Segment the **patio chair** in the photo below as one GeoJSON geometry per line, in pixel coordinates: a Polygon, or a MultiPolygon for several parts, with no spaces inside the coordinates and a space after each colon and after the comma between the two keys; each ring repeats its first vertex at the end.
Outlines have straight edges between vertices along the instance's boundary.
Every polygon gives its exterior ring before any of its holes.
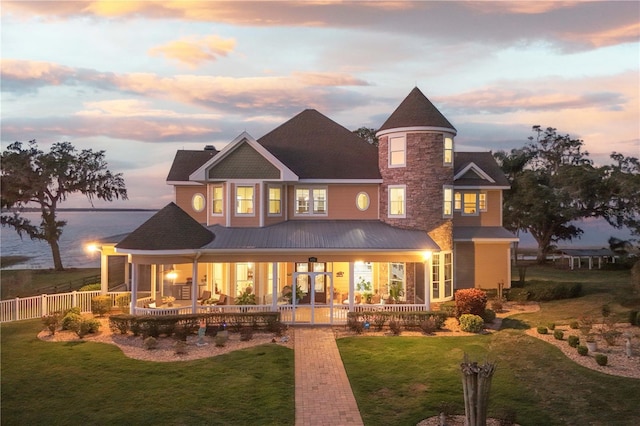
{"type": "Polygon", "coordinates": [[[227,299],[226,301],[227,297],[226,294],[222,293],[221,295],[220,293],[220,297],[216,305],[226,305],[227,299]]]}
{"type": "Polygon", "coordinates": [[[202,292],[202,296],[197,300],[200,302],[200,305],[204,305],[204,304],[207,300],[211,299],[211,291],[207,290],[206,290],[202,292]]]}

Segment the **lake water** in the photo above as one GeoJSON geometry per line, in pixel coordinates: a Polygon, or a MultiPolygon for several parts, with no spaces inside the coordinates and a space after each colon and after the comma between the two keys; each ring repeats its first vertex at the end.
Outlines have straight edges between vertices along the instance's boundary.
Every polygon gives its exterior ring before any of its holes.
{"type": "MultiPolygon", "coordinates": [[[[100,258],[98,253],[90,254],[86,252],[83,242],[125,233],[132,231],[156,213],[155,211],[64,211],[58,213],[58,220],[66,220],[67,224],[64,228],[59,242],[61,251],[62,262],[65,268],[87,268],[100,266],[100,258]]],[[[0,256],[13,256],[18,255],[31,257],[27,262],[12,266],[6,269],[44,269],[53,268],[53,261],[50,247],[45,241],[31,240],[26,234],[21,240],[14,228],[6,227],[0,227],[0,256]]],[[[22,214],[34,224],[38,225],[41,221],[39,212],[30,212],[22,214]]]]}

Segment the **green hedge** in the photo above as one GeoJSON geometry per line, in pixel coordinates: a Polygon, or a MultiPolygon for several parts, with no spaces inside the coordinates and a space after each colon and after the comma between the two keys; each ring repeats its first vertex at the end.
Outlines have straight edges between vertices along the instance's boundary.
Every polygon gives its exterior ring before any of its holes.
{"type": "Polygon", "coordinates": [[[131,332],[135,335],[158,337],[163,334],[168,336],[179,334],[196,332],[202,319],[206,321],[207,326],[215,326],[219,327],[224,324],[233,331],[240,331],[244,326],[249,326],[255,329],[262,329],[277,332],[280,326],[280,312],[228,313],[217,313],[211,313],[157,316],[138,316],[123,314],[109,316],[109,325],[112,332],[123,334],[131,332]]]}
{"type": "Polygon", "coordinates": [[[512,288],[508,290],[507,295],[508,300],[513,301],[545,301],[556,300],[579,297],[582,291],[582,283],[572,283],[548,281],[539,281],[533,280],[527,281],[524,287],[512,288]]]}
{"type": "Polygon", "coordinates": [[[373,311],[365,311],[363,312],[348,312],[347,317],[347,325],[353,329],[358,324],[362,324],[368,320],[371,328],[380,331],[386,326],[388,327],[392,321],[398,324],[402,328],[408,330],[416,330],[421,328],[421,323],[432,317],[435,323],[436,329],[441,329],[448,317],[446,313],[438,311],[423,311],[401,312],[373,311]]]}

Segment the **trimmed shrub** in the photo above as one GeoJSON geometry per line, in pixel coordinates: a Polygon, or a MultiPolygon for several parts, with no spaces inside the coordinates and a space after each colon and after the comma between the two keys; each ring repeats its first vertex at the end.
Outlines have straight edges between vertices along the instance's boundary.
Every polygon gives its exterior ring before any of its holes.
{"type": "Polygon", "coordinates": [[[74,328],[74,330],[78,336],[78,337],[83,338],[86,334],[99,332],[98,331],[101,325],[100,321],[96,319],[90,318],[92,319],[81,319],[74,328]]]}
{"type": "Polygon", "coordinates": [[[240,331],[240,340],[243,341],[248,341],[252,340],[254,332],[253,327],[245,326],[243,326],[240,331]]]}
{"type": "Polygon", "coordinates": [[[472,314],[462,314],[459,319],[461,330],[467,332],[478,333],[482,331],[484,327],[484,320],[480,316],[472,314]]]}
{"type": "Polygon", "coordinates": [[[100,283],[93,283],[95,284],[90,284],[84,285],[77,290],[79,291],[99,291],[103,288],[102,287],[100,283]]]}
{"type": "Polygon", "coordinates": [[[61,325],[62,330],[69,330],[74,331],[78,329],[78,325],[82,320],[82,315],[74,311],[70,311],[62,318],[61,325]]]}
{"type": "Polygon", "coordinates": [[[570,328],[573,329],[578,329],[580,328],[579,323],[578,321],[572,321],[569,325],[570,328]]]}
{"type": "Polygon", "coordinates": [[[156,349],[158,343],[156,338],[150,336],[150,337],[145,338],[143,342],[145,349],[150,350],[156,349]]]}
{"type": "MultiPolygon", "coordinates": [[[[532,280],[527,282],[525,286],[522,290],[528,292],[528,300],[537,301],[546,301],[573,298],[580,296],[582,289],[582,283],[571,283],[547,281],[540,281],[532,280]]],[[[513,296],[513,288],[509,293],[511,298],[513,296]]]]}
{"type": "Polygon", "coordinates": [[[401,333],[401,326],[400,322],[395,320],[391,320],[389,323],[389,328],[394,335],[400,335],[401,333]]]}
{"type": "Polygon", "coordinates": [[[491,309],[496,312],[502,312],[503,308],[503,304],[502,300],[498,299],[496,299],[491,301],[491,309]]]}
{"type": "Polygon", "coordinates": [[[481,317],[484,313],[486,308],[487,298],[486,293],[480,289],[472,288],[467,289],[463,289],[455,291],[455,297],[456,315],[459,319],[462,315],[469,314],[476,315],[481,317]]]}
{"type": "Polygon", "coordinates": [[[553,335],[556,340],[563,340],[564,336],[564,332],[561,330],[554,330],[554,331],[553,335]]]}
{"type": "Polygon", "coordinates": [[[484,313],[483,313],[482,317],[485,323],[493,323],[496,318],[496,312],[491,309],[485,309],[484,313]]]}
{"type": "Polygon", "coordinates": [[[93,314],[97,316],[102,316],[110,311],[111,305],[111,300],[110,296],[104,295],[106,296],[96,296],[91,299],[91,309],[93,314]]]}
{"type": "Polygon", "coordinates": [[[68,315],[69,314],[74,314],[81,315],[82,312],[81,311],[80,307],[75,306],[77,307],[72,307],[67,309],[63,311],[63,317],[68,315]]]}
{"type": "Polygon", "coordinates": [[[602,354],[596,354],[595,357],[596,363],[601,366],[606,366],[608,362],[608,358],[606,355],[602,354]]]}
{"type": "Polygon", "coordinates": [[[586,356],[588,353],[588,349],[587,347],[582,345],[578,345],[577,347],[577,351],[579,355],[584,356],[586,356]]]}
{"type": "Polygon", "coordinates": [[[579,337],[574,335],[570,335],[572,336],[568,336],[567,341],[569,345],[570,346],[576,348],[579,344],[579,337]]]}
{"type": "Polygon", "coordinates": [[[434,317],[432,316],[427,319],[423,320],[420,324],[420,329],[426,334],[433,334],[437,329],[436,323],[434,317]]]}
{"type": "Polygon", "coordinates": [[[529,296],[530,294],[526,289],[522,288],[510,288],[507,297],[509,301],[513,301],[517,303],[523,304],[527,302],[529,300],[529,296]]]}
{"type": "Polygon", "coordinates": [[[549,323],[548,325],[548,329],[553,331],[553,329],[554,331],[556,326],[555,323],[551,322],[553,323],[549,323]]]}
{"type": "Polygon", "coordinates": [[[101,289],[101,283],[93,283],[95,284],[90,284],[82,286],[78,291],[82,292],[93,291],[100,291],[101,289]]]}
{"type": "Polygon", "coordinates": [[[58,327],[60,327],[62,319],[62,313],[57,311],[42,317],[43,324],[44,324],[51,334],[52,336],[56,334],[55,333],[58,327]]]}
{"type": "Polygon", "coordinates": [[[448,317],[452,317],[456,316],[456,305],[454,301],[448,301],[440,304],[439,311],[448,317]]]}
{"type": "Polygon", "coordinates": [[[122,313],[125,314],[130,312],[131,294],[129,293],[123,293],[119,295],[118,295],[115,300],[116,304],[122,313]]]}
{"type": "Polygon", "coordinates": [[[131,323],[134,317],[135,316],[129,315],[112,315],[109,319],[109,324],[110,330],[114,333],[118,332],[121,334],[126,334],[130,331],[131,327],[131,323]]]}
{"type": "Polygon", "coordinates": [[[537,327],[537,333],[540,334],[544,334],[544,335],[548,334],[548,330],[547,327],[542,326],[538,326],[540,327],[537,327]]]}

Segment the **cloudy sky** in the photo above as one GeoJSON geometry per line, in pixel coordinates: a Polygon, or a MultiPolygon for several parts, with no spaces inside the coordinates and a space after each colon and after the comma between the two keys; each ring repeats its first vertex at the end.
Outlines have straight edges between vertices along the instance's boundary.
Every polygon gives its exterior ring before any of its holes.
{"type": "MultiPolygon", "coordinates": [[[[457,128],[456,150],[494,150],[521,147],[532,134],[530,126],[538,124],[583,139],[592,158],[599,164],[607,163],[611,151],[640,157],[639,101],[640,83],[640,2],[614,2],[307,2],[109,1],[2,1],[1,33],[2,149],[12,142],[36,139],[45,151],[53,142],[66,140],[78,147],[105,151],[110,170],[124,174],[130,200],[95,206],[160,208],[174,198],[165,180],[176,149],[201,149],[208,143],[220,148],[244,130],[258,138],[306,108],[314,108],[351,130],[364,126],[378,128],[414,86],[418,86],[457,128]]],[[[85,198],[72,198],[65,207],[91,207],[85,198]]]]}

